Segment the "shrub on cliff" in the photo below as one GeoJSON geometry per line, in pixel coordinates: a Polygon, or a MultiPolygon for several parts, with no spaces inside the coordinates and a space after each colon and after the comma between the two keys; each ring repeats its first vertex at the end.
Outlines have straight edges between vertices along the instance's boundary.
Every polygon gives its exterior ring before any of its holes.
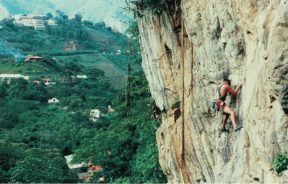
{"type": "Polygon", "coordinates": [[[273,162],[273,166],[275,170],[278,174],[282,172],[283,171],[288,169],[288,157],[286,155],[280,154],[276,156],[273,162]]]}
{"type": "Polygon", "coordinates": [[[140,0],[136,1],[134,0],[130,2],[136,5],[136,9],[133,10],[133,11],[138,13],[139,16],[139,11],[147,10],[151,12],[156,15],[161,15],[163,11],[170,11],[172,7],[176,9],[177,9],[177,6],[181,6],[180,5],[181,0],[140,0]],[[174,7],[175,5],[176,7],[174,7]]]}

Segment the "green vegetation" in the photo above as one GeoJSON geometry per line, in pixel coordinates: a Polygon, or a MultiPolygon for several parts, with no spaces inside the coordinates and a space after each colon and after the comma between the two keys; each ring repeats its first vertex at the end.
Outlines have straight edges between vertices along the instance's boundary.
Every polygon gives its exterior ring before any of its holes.
{"type": "MultiPolygon", "coordinates": [[[[62,12],[58,11],[57,16],[52,19],[57,23],[57,26],[51,25],[46,25],[46,31],[37,31],[32,28],[28,27],[20,27],[13,24],[13,19],[4,19],[0,24],[4,27],[0,30],[0,34],[3,39],[9,42],[10,45],[23,51],[28,52],[37,52],[41,51],[45,52],[56,51],[64,51],[67,46],[67,43],[71,42],[75,43],[77,50],[92,50],[100,52],[115,52],[123,47],[123,45],[126,45],[126,37],[123,33],[114,32],[110,27],[106,27],[105,23],[98,23],[94,24],[88,21],[82,21],[81,16],[76,14],[74,18],[68,19],[67,15],[63,14],[62,12]]],[[[47,15],[47,18],[52,16],[47,15]]]]}
{"type": "Polygon", "coordinates": [[[273,162],[273,166],[275,170],[278,174],[282,172],[283,171],[288,169],[288,158],[287,156],[282,154],[278,154],[275,158],[273,162]]]}
{"type": "Polygon", "coordinates": [[[112,101],[116,108],[116,114],[111,114],[105,117],[105,124],[100,126],[103,127],[98,130],[95,136],[85,139],[83,144],[75,151],[78,161],[90,161],[104,166],[104,170],[93,177],[91,182],[97,182],[99,177],[104,176],[107,180],[107,182],[118,183],[162,183],[167,182],[165,177],[162,172],[158,163],[157,151],[158,152],[155,138],[155,134],[158,124],[151,116],[151,100],[147,82],[143,72],[140,68],[140,63],[141,59],[139,54],[138,29],[135,22],[131,22],[127,32],[130,36],[130,52],[132,72],[129,78],[130,82],[130,88],[131,102],[129,105],[129,116],[126,115],[127,101],[127,94],[125,90],[121,90],[112,101]]]}
{"type": "MultiPolygon", "coordinates": [[[[75,15],[75,17],[70,19],[61,11],[57,11],[57,16],[53,17],[52,14],[47,14],[46,19],[51,18],[58,24],[56,25],[46,25],[46,31],[37,31],[32,28],[18,26],[13,24],[13,20],[7,18],[0,22],[0,26],[4,26],[0,31],[0,41],[2,39],[9,43],[8,46],[22,50],[25,55],[29,54],[38,55],[46,58],[57,60],[60,65],[65,62],[69,62],[75,60],[80,64],[88,67],[95,68],[102,66],[101,68],[112,84],[114,88],[119,89],[123,83],[116,81],[118,78],[122,78],[125,74],[127,58],[126,52],[127,48],[127,36],[121,33],[113,31],[111,28],[106,26],[104,22],[100,23],[94,23],[87,21],[82,21],[81,15],[75,15]],[[111,74],[110,70],[114,71],[111,74]]],[[[5,64],[1,66],[7,67],[7,71],[15,72],[15,67],[10,65],[5,64]]],[[[35,69],[34,72],[29,73],[41,73],[36,71],[39,67],[36,70],[33,65],[31,70],[35,69]]],[[[20,67],[16,67],[18,71],[22,71],[20,67]]],[[[0,49],[0,58],[1,56],[1,47],[0,49]]]]}
{"type": "Polygon", "coordinates": [[[135,12],[141,17],[141,12],[145,11],[143,10],[148,10],[148,12],[152,12],[152,14],[159,15],[161,15],[163,11],[170,11],[172,6],[173,8],[173,9],[177,9],[180,5],[181,0],[137,0],[139,1],[135,0],[137,1],[131,1],[131,3],[135,4],[136,8],[134,11],[135,12]],[[175,7],[176,5],[176,8],[175,7]]]}
{"type": "MultiPolygon", "coordinates": [[[[100,175],[106,177],[109,182],[118,182],[126,180],[132,183],[140,183],[145,182],[152,183],[162,183],[166,181],[164,176],[160,169],[157,159],[157,146],[155,140],[155,132],[157,128],[157,122],[151,118],[149,113],[151,109],[150,104],[150,99],[147,85],[144,79],[143,73],[134,73],[132,79],[132,86],[131,97],[132,95],[131,114],[129,117],[125,117],[125,104],[123,104],[125,98],[124,93],[120,93],[116,99],[112,102],[117,106],[117,113],[114,117],[110,115],[106,117],[105,126],[99,130],[95,136],[85,139],[83,144],[75,152],[79,161],[86,161],[90,160],[94,163],[97,163],[105,167],[100,175]]],[[[93,181],[97,183],[97,178],[93,181]]]]}
{"type": "Polygon", "coordinates": [[[58,80],[57,84],[46,87],[42,81],[40,84],[29,82],[23,79],[13,80],[9,83],[3,81],[0,86],[0,93],[1,111],[0,118],[1,138],[0,142],[4,145],[9,145],[15,154],[5,156],[0,152],[0,163],[4,163],[6,167],[1,164],[3,176],[5,180],[0,181],[19,182],[78,182],[77,176],[69,171],[62,156],[70,153],[77,147],[86,136],[91,136],[95,133],[97,125],[89,120],[89,111],[94,108],[98,108],[105,112],[107,105],[111,99],[114,92],[103,75],[103,72],[95,70],[87,71],[89,78],[85,80],[75,79],[70,80],[68,74],[77,70],[78,65],[65,65],[67,76],[63,76],[65,80],[58,80]],[[60,104],[46,104],[49,98],[56,97],[60,100],[60,104]],[[32,150],[35,150],[42,153],[37,154],[32,150]],[[35,172],[24,168],[29,167],[35,172]],[[53,168],[58,175],[54,174],[53,168]],[[10,160],[6,160],[8,156],[10,160]]]}
{"type": "Polygon", "coordinates": [[[155,183],[165,183],[166,179],[159,166],[155,134],[158,124],[151,116],[151,101],[147,83],[140,66],[141,60],[139,53],[138,33],[136,24],[134,21],[128,30],[130,35],[129,48],[127,48],[127,37],[122,34],[113,32],[102,23],[96,24],[82,21],[80,14],[70,20],[60,11],[55,19],[59,25],[50,30],[40,32],[30,29],[17,27],[7,20],[1,23],[4,27],[0,31],[2,39],[6,41],[15,48],[21,48],[27,54],[42,55],[41,61],[19,62],[10,57],[0,58],[0,73],[18,73],[31,77],[28,81],[23,79],[1,80],[0,85],[0,182],[47,183],[71,183],[82,182],[76,174],[80,171],[84,172],[86,168],[78,170],[70,170],[65,162],[64,156],[72,153],[75,157],[74,162],[92,162],[103,167],[102,171],[94,174],[90,182],[98,182],[100,177],[104,177],[106,182],[116,183],[123,182],[140,183],[144,182],[155,183]],[[122,71],[127,68],[127,53],[116,54],[115,50],[120,48],[124,50],[129,49],[132,72],[129,76],[129,95],[130,103],[127,104],[127,89],[124,85],[120,90],[115,90],[110,79],[105,76],[110,69],[106,71],[98,69],[99,63],[109,65],[122,71]],[[80,50],[64,51],[63,46],[70,40],[76,41],[80,46],[80,50]],[[97,121],[90,120],[90,110],[98,108],[103,113],[97,121]],[[48,100],[55,97],[59,99],[59,103],[49,104],[48,100]],[[79,74],[86,75],[88,79],[81,79],[74,77],[79,74]],[[116,112],[108,112],[107,106],[112,105],[116,112]],[[102,40],[111,39],[111,42],[95,40],[100,34],[102,40]],[[49,85],[45,84],[47,78],[56,83],[49,85]],[[77,27],[66,32],[73,25],[77,27]],[[83,41],[91,42],[91,47],[83,41]],[[125,112],[128,108],[129,112],[128,117],[125,112]]]}

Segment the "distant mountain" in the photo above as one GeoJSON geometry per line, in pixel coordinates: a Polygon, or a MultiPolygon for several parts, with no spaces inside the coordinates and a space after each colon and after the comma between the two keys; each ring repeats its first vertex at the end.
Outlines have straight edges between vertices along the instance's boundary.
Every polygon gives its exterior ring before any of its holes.
{"type": "Polygon", "coordinates": [[[9,16],[9,12],[0,2],[0,19],[2,19],[8,16],[9,16]]]}
{"type": "Polygon", "coordinates": [[[29,13],[38,14],[55,13],[56,10],[61,10],[69,16],[74,16],[74,14],[78,13],[82,15],[84,19],[89,20],[95,22],[99,22],[104,21],[108,25],[121,31],[123,31],[125,26],[121,20],[126,20],[128,16],[125,13],[123,9],[126,5],[124,0],[73,0],[73,4],[70,0],[0,0],[0,19],[1,19],[10,15],[21,14],[31,14],[29,13]]]}

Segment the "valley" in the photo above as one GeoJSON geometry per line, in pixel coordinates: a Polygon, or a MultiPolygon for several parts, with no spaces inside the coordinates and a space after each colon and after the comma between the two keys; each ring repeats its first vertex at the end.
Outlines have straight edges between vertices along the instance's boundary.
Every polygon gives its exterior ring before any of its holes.
{"type": "Polygon", "coordinates": [[[79,15],[69,19],[64,13],[60,13],[52,18],[58,25],[45,25],[45,29],[41,30],[15,24],[13,19],[5,19],[1,21],[0,38],[0,112],[0,167],[0,182],[47,182],[51,183],[102,182],[142,182],[146,181],[157,182],[166,181],[157,160],[157,148],[154,134],[158,123],[151,116],[151,100],[147,82],[139,64],[139,45],[132,49],[128,55],[128,39],[125,34],[116,32],[102,24],[83,21],[79,15]],[[128,77],[127,71],[129,55],[132,69],[128,77]],[[84,163],[78,167],[70,166],[78,163],[84,163]]]}

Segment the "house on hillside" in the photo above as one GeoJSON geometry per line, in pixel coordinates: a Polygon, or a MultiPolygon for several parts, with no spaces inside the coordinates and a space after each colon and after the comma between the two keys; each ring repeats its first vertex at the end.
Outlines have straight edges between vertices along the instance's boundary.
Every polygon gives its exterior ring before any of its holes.
{"type": "Polygon", "coordinates": [[[98,109],[93,109],[90,111],[90,115],[89,119],[93,122],[97,122],[98,120],[101,116],[101,111],[98,109]]]}
{"type": "Polygon", "coordinates": [[[108,111],[108,113],[115,112],[115,109],[112,108],[111,105],[108,105],[107,113],[108,111]]]}
{"type": "Polygon", "coordinates": [[[54,19],[49,19],[48,21],[47,19],[47,24],[50,26],[57,26],[58,25],[54,19]]]}
{"type": "MultiPolygon", "coordinates": [[[[99,165],[94,165],[90,160],[87,165],[88,174],[90,175],[87,175],[91,177],[84,178],[84,181],[88,181],[93,177],[94,173],[95,173],[99,172],[103,170],[103,167],[99,165]]],[[[99,177],[98,180],[98,182],[103,182],[105,181],[105,177],[101,176],[103,177],[99,177]]]]}
{"type": "Polygon", "coordinates": [[[99,171],[103,170],[102,166],[96,165],[94,165],[90,160],[87,165],[88,167],[88,172],[99,172],[99,171]]]}
{"type": "Polygon", "coordinates": [[[61,102],[56,98],[55,97],[49,100],[48,101],[49,104],[55,104],[61,102]]]}
{"type": "Polygon", "coordinates": [[[55,82],[48,81],[44,83],[46,86],[55,85],[57,83],[55,82]]]}
{"type": "MultiPolygon", "coordinates": [[[[90,161],[89,160],[88,164],[83,162],[79,163],[73,163],[72,164],[74,155],[72,154],[70,155],[64,156],[67,165],[70,170],[74,170],[79,173],[77,173],[77,174],[80,180],[88,182],[90,181],[94,174],[95,173],[103,170],[102,166],[96,165],[95,165],[90,161]]],[[[105,180],[104,176],[103,177],[98,178],[99,183],[100,182],[104,182],[105,180]]]]}
{"type": "Polygon", "coordinates": [[[34,80],[33,83],[39,85],[41,84],[41,81],[37,80],[34,80]]]}
{"type": "Polygon", "coordinates": [[[50,78],[42,76],[41,79],[43,82],[50,82],[50,78]]]}
{"type": "Polygon", "coordinates": [[[75,169],[79,168],[86,167],[86,164],[84,162],[75,164],[72,164],[73,156],[73,154],[65,156],[64,157],[66,161],[67,166],[68,164],[69,169],[75,169]]]}
{"type": "Polygon", "coordinates": [[[34,28],[36,30],[44,30],[46,29],[44,23],[44,21],[45,15],[37,15],[29,14],[31,15],[22,14],[24,15],[20,14],[19,15],[15,15],[11,17],[14,19],[14,24],[21,26],[34,28]]]}
{"type": "Polygon", "coordinates": [[[46,86],[54,85],[57,83],[52,81],[51,80],[51,79],[47,77],[42,77],[41,79],[44,83],[46,86]]]}
{"type": "MultiPolygon", "coordinates": [[[[64,156],[67,165],[70,170],[85,168],[87,167],[87,164],[83,162],[81,163],[72,163],[72,162],[74,155],[72,154],[70,155],[64,156]]],[[[92,177],[91,172],[90,174],[87,170],[86,172],[83,172],[77,173],[79,179],[83,181],[90,181],[91,177],[92,177]]]]}
{"type": "Polygon", "coordinates": [[[29,80],[29,76],[25,76],[20,74],[0,74],[0,79],[17,79],[22,78],[26,80],[29,80]]]}
{"type": "Polygon", "coordinates": [[[76,78],[79,79],[87,79],[88,78],[87,75],[76,75],[76,78]]]}
{"type": "Polygon", "coordinates": [[[32,61],[39,61],[43,60],[43,58],[39,56],[31,55],[27,55],[25,58],[25,62],[32,61]]]}

